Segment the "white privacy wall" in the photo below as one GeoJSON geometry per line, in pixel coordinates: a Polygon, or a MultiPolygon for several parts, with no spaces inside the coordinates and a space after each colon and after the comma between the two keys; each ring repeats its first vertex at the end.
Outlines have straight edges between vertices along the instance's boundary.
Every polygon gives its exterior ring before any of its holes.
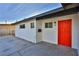
{"type": "Polygon", "coordinates": [[[17,24],[16,27],[16,31],[15,36],[26,40],[29,41],[34,42],[32,43],[36,43],[36,20],[34,19],[32,20],[31,20],[17,24]],[[25,29],[21,29],[18,27],[22,24],[25,24],[25,29]],[[34,22],[35,28],[30,28],[30,23],[33,22],[34,22]]]}
{"type": "Polygon", "coordinates": [[[50,43],[58,44],[58,20],[63,20],[72,19],[72,48],[74,48],[78,49],[79,45],[78,47],[79,44],[78,43],[79,38],[78,33],[79,32],[78,27],[79,26],[78,23],[78,14],[70,14],[72,15],[68,15],[57,17],[56,17],[52,18],[54,17],[46,19],[41,19],[42,21],[42,28],[43,26],[42,30],[43,28],[42,33],[42,40],[50,43]],[[53,22],[53,28],[45,28],[45,23],[48,22],[53,22]],[[56,21],[56,26],[54,26],[54,21],[56,21]]]}

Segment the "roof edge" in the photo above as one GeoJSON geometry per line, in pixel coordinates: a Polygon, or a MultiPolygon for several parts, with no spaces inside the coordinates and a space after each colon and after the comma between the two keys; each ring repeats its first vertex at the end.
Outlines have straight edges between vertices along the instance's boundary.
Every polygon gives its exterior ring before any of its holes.
{"type": "Polygon", "coordinates": [[[52,10],[39,14],[28,18],[24,19],[20,21],[18,21],[14,23],[11,24],[16,24],[26,21],[37,18],[38,17],[39,17],[49,14],[58,12],[64,10],[63,7],[62,7],[52,10]]]}

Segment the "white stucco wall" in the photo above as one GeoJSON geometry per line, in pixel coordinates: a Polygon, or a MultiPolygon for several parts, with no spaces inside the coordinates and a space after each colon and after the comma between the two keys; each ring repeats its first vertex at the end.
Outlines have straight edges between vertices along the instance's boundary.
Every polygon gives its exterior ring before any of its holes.
{"type": "MultiPolygon", "coordinates": [[[[42,29],[42,34],[43,38],[42,36],[43,41],[45,41],[51,43],[57,44],[57,30],[56,32],[57,27],[55,26],[52,28],[45,28],[45,23],[48,22],[52,22],[57,21],[55,19],[52,18],[48,19],[42,20],[43,23],[42,24],[43,29],[42,27],[43,31],[42,29]]],[[[54,25],[54,24],[53,23],[53,25],[54,25]]]]}
{"type": "Polygon", "coordinates": [[[26,40],[30,41],[34,43],[36,43],[36,20],[34,18],[33,20],[25,21],[27,22],[22,22],[16,25],[16,29],[15,36],[26,40]],[[25,29],[21,29],[18,27],[22,24],[25,24],[25,29]],[[34,22],[35,28],[30,28],[30,23],[33,22],[34,22]]]}
{"type": "Polygon", "coordinates": [[[38,42],[42,41],[42,31],[41,32],[38,32],[38,28],[39,29],[43,30],[42,29],[42,20],[37,20],[36,23],[36,41],[38,42]]]}
{"type": "MultiPolygon", "coordinates": [[[[70,14],[72,15],[68,15],[57,17],[45,19],[41,19],[42,21],[42,30],[43,28],[42,33],[42,40],[50,43],[58,44],[58,24],[58,20],[63,20],[72,19],[72,48],[74,48],[78,49],[78,39],[79,41],[78,36],[78,14],[70,14]],[[53,22],[56,21],[57,23],[55,24],[57,25],[52,28],[46,28],[44,27],[46,22],[53,22]]],[[[54,25],[54,24],[53,23],[53,25],[54,25]]]]}

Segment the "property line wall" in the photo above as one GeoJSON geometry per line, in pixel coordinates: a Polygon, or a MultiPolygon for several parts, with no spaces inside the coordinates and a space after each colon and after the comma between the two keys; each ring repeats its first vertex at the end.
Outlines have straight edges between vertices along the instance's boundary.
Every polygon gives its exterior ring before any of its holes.
{"type": "Polygon", "coordinates": [[[0,24],[0,36],[11,35],[15,35],[15,25],[7,24],[0,24]]]}

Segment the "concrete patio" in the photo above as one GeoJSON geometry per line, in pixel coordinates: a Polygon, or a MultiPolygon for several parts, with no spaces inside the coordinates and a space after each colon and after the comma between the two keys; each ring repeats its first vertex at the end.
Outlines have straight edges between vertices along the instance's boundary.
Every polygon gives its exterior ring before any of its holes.
{"type": "Polygon", "coordinates": [[[78,54],[76,49],[74,49],[67,47],[59,45],[60,46],[57,45],[44,42],[40,42],[36,44],[30,42],[25,40],[23,40],[19,38],[17,38],[13,36],[2,36],[4,37],[0,37],[0,56],[77,56],[78,54]]]}

